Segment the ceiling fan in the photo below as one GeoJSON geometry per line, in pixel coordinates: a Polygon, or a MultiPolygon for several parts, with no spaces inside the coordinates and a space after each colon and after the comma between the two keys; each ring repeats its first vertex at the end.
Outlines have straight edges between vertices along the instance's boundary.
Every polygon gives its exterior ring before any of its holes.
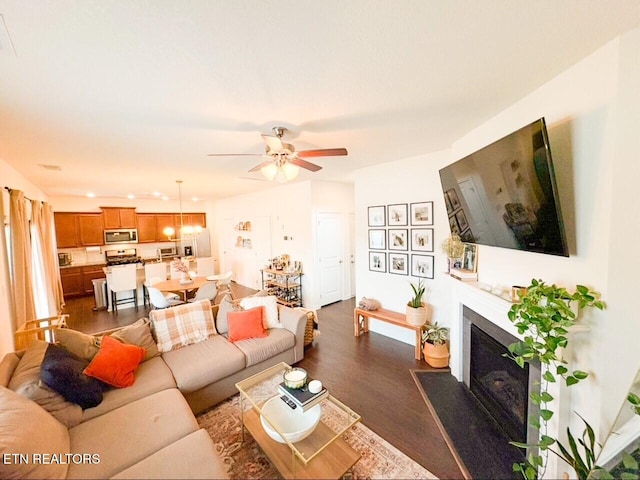
{"type": "Polygon", "coordinates": [[[272,127],[274,135],[260,134],[265,142],[265,154],[209,154],[209,156],[261,156],[269,158],[248,171],[252,172],[260,170],[268,180],[278,179],[280,181],[286,181],[294,179],[299,172],[299,167],[314,172],[321,170],[321,166],[315,164],[305,160],[305,158],[310,158],[326,156],[343,156],[348,154],[346,148],[339,148],[319,149],[296,151],[294,145],[282,142],[282,137],[287,129],[284,127],[272,127]]]}

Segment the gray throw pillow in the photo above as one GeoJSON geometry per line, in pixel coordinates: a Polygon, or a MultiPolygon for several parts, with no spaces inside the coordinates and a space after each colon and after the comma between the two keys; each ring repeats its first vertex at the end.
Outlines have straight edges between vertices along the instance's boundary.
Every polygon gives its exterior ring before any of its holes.
{"type": "Polygon", "coordinates": [[[158,350],[156,342],[152,335],[150,325],[150,320],[146,318],[142,318],[134,323],[123,328],[111,334],[111,337],[118,340],[123,343],[134,345],[144,348],[147,352],[143,361],[148,360],[160,354],[158,350]]]}
{"type": "Polygon", "coordinates": [[[101,342],[101,337],[89,335],[69,328],[65,328],[56,330],[56,343],[74,355],[88,362],[90,362],[99,350],[101,342]]]}
{"type": "Polygon", "coordinates": [[[239,303],[231,299],[230,295],[226,294],[223,298],[219,306],[216,318],[216,329],[219,334],[228,334],[228,327],[227,314],[230,312],[239,311],[243,310],[239,303]]]}

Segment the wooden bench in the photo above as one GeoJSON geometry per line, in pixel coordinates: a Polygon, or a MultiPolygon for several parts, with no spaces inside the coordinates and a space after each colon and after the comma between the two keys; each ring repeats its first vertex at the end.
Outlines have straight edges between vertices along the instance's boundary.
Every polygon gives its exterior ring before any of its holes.
{"type": "Polygon", "coordinates": [[[415,360],[421,360],[422,351],[421,332],[422,327],[412,325],[406,322],[406,316],[400,313],[384,309],[379,309],[371,311],[355,308],[354,311],[354,335],[358,337],[363,334],[369,332],[369,318],[371,317],[378,320],[415,331],[415,360]]]}

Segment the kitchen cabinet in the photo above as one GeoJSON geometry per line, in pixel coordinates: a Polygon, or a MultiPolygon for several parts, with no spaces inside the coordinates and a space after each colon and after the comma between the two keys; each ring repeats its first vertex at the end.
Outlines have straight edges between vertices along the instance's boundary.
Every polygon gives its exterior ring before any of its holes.
{"type": "Polygon", "coordinates": [[[70,248],[88,246],[98,246],[103,244],[103,230],[104,230],[102,213],[84,213],[62,212],[55,212],[54,218],[57,246],[59,248],[70,248]]]}
{"type": "Polygon", "coordinates": [[[103,230],[104,232],[103,215],[101,214],[88,213],[86,214],[78,214],[78,221],[79,243],[80,246],[98,246],[103,245],[104,241],[103,230]]]}
{"type": "Polygon", "coordinates": [[[84,295],[83,288],[82,267],[68,267],[60,270],[61,280],[63,289],[64,297],[69,297],[84,295]]]}
{"type": "MultiPolygon", "coordinates": [[[[203,213],[183,213],[182,218],[183,224],[186,226],[199,226],[205,229],[206,225],[206,215],[203,213]]],[[[174,223],[176,231],[179,231],[181,224],[180,215],[178,214],[174,216],[174,223]]]]}
{"type": "Polygon", "coordinates": [[[106,277],[103,269],[106,264],[99,264],[97,265],[92,265],[60,268],[60,273],[64,296],[66,298],[93,294],[93,280],[106,277]]]}
{"type": "Polygon", "coordinates": [[[60,213],[56,212],[54,215],[54,221],[56,233],[57,247],[60,248],[70,248],[79,246],[79,228],[76,213],[60,213]]]}
{"type": "Polygon", "coordinates": [[[104,215],[104,229],[130,228],[136,228],[136,217],[135,208],[107,207],[101,207],[104,215]]]}
{"type": "Polygon", "coordinates": [[[149,243],[159,241],[163,241],[157,237],[157,218],[156,214],[145,213],[143,214],[137,214],[137,218],[138,240],[139,243],[149,243]]]}
{"type": "Polygon", "coordinates": [[[156,214],[156,241],[167,241],[167,236],[163,232],[164,228],[169,227],[173,228],[176,232],[173,236],[175,239],[179,233],[179,228],[176,228],[174,221],[174,214],[156,214]]]}
{"type": "Polygon", "coordinates": [[[101,265],[81,266],[82,277],[83,293],[86,294],[90,294],[90,295],[94,293],[93,286],[93,279],[105,278],[106,276],[103,269],[107,264],[99,264],[101,265]]]}

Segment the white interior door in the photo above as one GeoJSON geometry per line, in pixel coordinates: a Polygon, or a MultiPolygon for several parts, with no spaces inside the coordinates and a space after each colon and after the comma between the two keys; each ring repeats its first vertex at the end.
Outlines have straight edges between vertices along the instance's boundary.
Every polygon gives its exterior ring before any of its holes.
{"type": "Polygon", "coordinates": [[[342,300],[342,280],[344,273],[344,266],[343,251],[344,239],[342,229],[342,215],[337,213],[320,213],[317,217],[317,223],[316,234],[318,258],[320,295],[320,306],[322,306],[342,300]]]}
{"type": "Polygon", "coordinates": [[[354,297],[356,290],[355,248],[355,216],[352,212],[349,215],[349,281],[349,297],[354,297]]]}

